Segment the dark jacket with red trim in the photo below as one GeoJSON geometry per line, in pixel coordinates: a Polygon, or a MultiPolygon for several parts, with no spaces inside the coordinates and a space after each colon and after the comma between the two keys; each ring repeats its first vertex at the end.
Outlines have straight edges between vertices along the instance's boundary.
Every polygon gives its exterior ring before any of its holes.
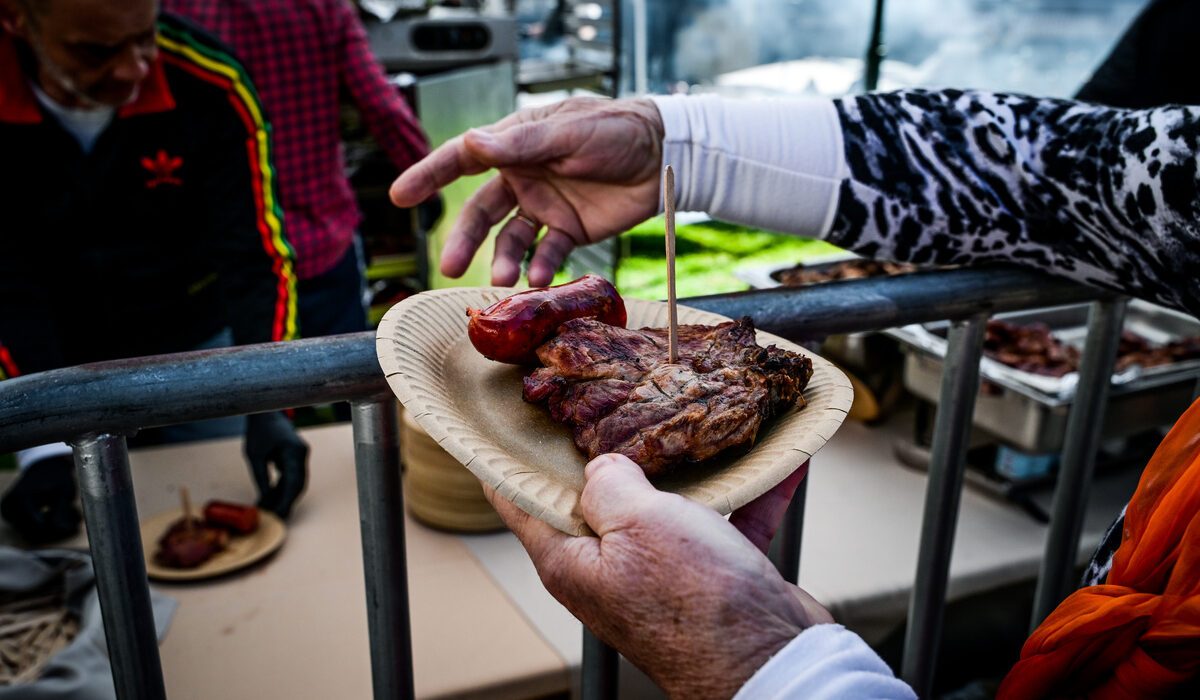
{"type": "Polygon", "coordinates": [[[268,130],[248,80],[220,43],[183,21],[166,16],[160,19],[159,57],[135,101],[122,108],[88,154],[35,99],[23,70],[30,57],[12,38],[0,35],[0,186],[5,210],[0,226],[0,348],[8,348],[0,377],[93,361],[188,350],[230,326],[237,344],[295,338],[295,288],[291,252],[284,237],[270,164],[268,130]]]}

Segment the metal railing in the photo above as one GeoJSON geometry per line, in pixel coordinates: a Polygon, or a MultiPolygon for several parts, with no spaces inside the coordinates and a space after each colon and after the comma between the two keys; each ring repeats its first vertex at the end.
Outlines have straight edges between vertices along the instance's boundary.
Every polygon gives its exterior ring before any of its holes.
{"type": "MultiPolygon", "coordinates": [[[[351,401],[374,693],[379,700],[413,696],[412,642],[409,623],[396,403],[378,366],[374,333],[368,333],[168,355],[77,366],[20,377],[0,383],[0,453],[65,439],[73,445],[116,689],[120,698],[165,698],[125,438],[143,428],[338,401],[351,401]]],[[[793,339],[819,339],[829,335],[945,320],[953,322],[933,441],[918,564],[911,600],[902,675],[922,697],[932,689],[972,408],[977,387],[983,325],[990,314],[1070,303],[1094,302],[1078,392],[1068,425],[1047,548],[1040,572],[1034,625],[1068,592],[1101,420],[1124,304],[1113,295],[1023,269],[995,267],[950,270],[682,299],[680,303],[736,318],[750,314],[759,328],[793,339]]],[[[616,654],[585,631],[582,694],[585,700],[616,697],[616,654]]],[[[800,488],[784,522],[775,562],[787,580],[797,581],[805,489],[800,488]]]]}

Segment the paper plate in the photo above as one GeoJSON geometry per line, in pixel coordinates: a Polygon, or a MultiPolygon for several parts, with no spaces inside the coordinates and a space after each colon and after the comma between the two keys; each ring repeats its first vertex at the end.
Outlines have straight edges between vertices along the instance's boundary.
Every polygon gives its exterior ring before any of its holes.
{"type": "MultiPolygon", "coordinates": [[[[575,446],[570,429],[552,419],[544,406],[528,403],[522,398],[522,379],[532,368],[494,362],[477,353],[467,336],[466,307],[483,308],[519,290],[508,287],[433,289],[404,299],[384,315],[377,332],[377,354],[390,386],[411,417],[449,453],[486,484],[525,511],[560,530],[575,535],[591,534],[578,507],[587,459],[575,446]]],[[[759,432],[754,448],[736,457],[721,457],[655,480],[656,487],[683,495],[726,514],[756,498],[795,470],[831,437],[848,413],[854,396],[849,379],[831,363],[784,339],[759,331],[757,341],[802,353],[812,359],[814,374],[803,393],[808,405],[767,422],[759,432]]],[[[628,328],[667,326],[667,304],[627,298],[628,328]]],[[[719,315],[679,306],[679,324],[715,324],[730,320],[719,315]]]]}
{"type": "Polygon", "coordinates": [[[272,512],[259,509],[259,526],[255,531],[244,535],[233,534],[226,548],[198,566],[186,569],[161,566],[153,559],[158,547],[158,541],[171,525],[183,517],[182,508],[161,513],[143,522],[140,528],[148,577],[159,581],[192,581],[216,577],[249,566],[276,551],[284,543],[286,527],[282,520],[272,512]]]}

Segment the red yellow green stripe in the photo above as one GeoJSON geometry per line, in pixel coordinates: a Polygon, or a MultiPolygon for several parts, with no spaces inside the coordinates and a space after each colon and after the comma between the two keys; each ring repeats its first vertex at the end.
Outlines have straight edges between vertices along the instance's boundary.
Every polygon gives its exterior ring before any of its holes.
{"type": "Polygon", "coordinates": [[[231,56],[196,42],[186,34],[160,24],[158,42],[165,52],[161,54],[163,60],[175,65],[208,82],[219,85],[230,92],[230,100],[252,137],[246,142],[260,229],[264,247],[275,260],[275,272],[279,279],[277,304],[272,337],[282,340],[297,337],[296,282],[293,263],[294,252],[283,234],[283,213],[276,195],[275,172],[270,159],[269,128],[257,96],[244,70],[231,56]]]}
{"type": "Polygon", "coordinates": [[[20,375],[20,373],[15,362],[7,348],[2,344],[0,344],[0,380],[12,378],[20,375]]]}

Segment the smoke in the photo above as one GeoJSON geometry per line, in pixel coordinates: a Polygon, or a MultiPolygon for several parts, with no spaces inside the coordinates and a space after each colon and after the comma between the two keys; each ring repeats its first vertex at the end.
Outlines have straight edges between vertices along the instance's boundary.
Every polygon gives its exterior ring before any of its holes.
{"type": "MultiPolygon", "coordinates": [[[[887,60],[913,67],[905,73],[924,86],[1000,89],[1066,96],[1089,75],[1143,3],[1138,0],[886,0],[883,28],[887,60]]],[[[709,83],[720,74],[746,67],[813,57],[862,59],[867,52],[876,0],[657,0],[649,2],[650,61],[651,83],[660,86],[682,80],[692,83],[709,83]]]]}
{"type": "MultiPolygon", "coordinates": [[[[660,4],[674,6],[675,14],[662,16],[662,20],[676,19],[675,42],[677,46],[675,57],[676,79],[704,82],[722,72],[750,66],[817,56],[862,58],[866,53],[875,10],[875,0],[685,0],[660,4]]],[[[916,63],[933,50],[931,39],[961,28],[971,0],[889,0],[884,25],[890,58],[916,63]]]]}

